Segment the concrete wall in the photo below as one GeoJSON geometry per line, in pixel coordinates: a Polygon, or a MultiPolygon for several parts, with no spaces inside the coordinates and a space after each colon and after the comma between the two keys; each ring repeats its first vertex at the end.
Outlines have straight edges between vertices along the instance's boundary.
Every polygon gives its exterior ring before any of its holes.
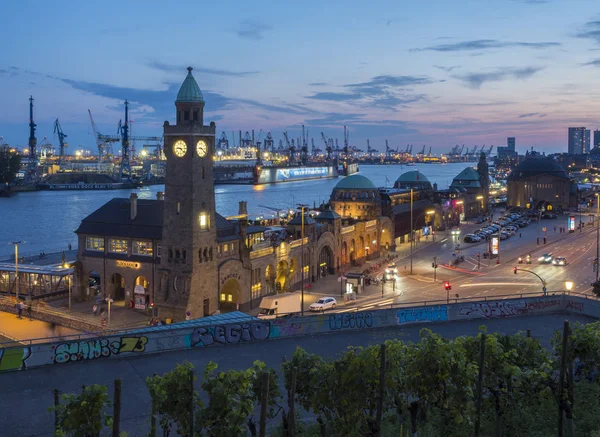
{"type": "Polygon", "coordinates": [[[335,313],[286,319],[260,320],[238,313],[242,317],[232,322],[230,314],[221,325],[219,319],[211,325],[200,319],[176,325],[143,329],[104,337],[68,340],[52,343],[0,349],[0,371],[22,370],[47,365],[65,365],[71,362],[107,359],[165,352],[171,350],[230,345],[245,342],[255,342],[294,336],[331,333],[342,331],[420,324],[426,327],[429,323],[478,319],[503,318],[560,312],[568,312],[600,317],[600,301],[565,295],[556,295],[545,297],[463,302],[444,305],[420,306],[357,312],[335,313]]]}

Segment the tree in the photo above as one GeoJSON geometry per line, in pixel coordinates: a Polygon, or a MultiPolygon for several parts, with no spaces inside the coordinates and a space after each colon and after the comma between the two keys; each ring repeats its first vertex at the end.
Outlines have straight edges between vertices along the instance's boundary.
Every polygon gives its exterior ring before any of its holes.
{"type": "Polygon", "coordinates": [[[21,155],[12,149],[7,146],[0,146],[0,184],[8,184],[13,182],[20,167],[21,159],[21,155]]]}
{"type": "Polygon", "coordinates": [[[202,406],[197,393],[193,388],[190,382],[190,374],[194,374],[194,368],[192,364],[187,361],[178,365],[171,371],[164,374],[146,378],[146,384],[149,390],[156,413],[160,414],[160,424],[164,433],[176,423],[178,435],[190,437],[190,411],[192,404],[202,406]]]}
{"type": "Polygon", "coordinates": [[[110,403],[106,386],[102,385],[92,385],[84,388],[81,394],[64,394],[62,397],[62,403],[56,407],[52,407],[48,410],[56,412],[57,420],[55,436],[60,437],[72,436],[73,437],[99,437],[103,426],[110,426],[112,423],[112,417],[102,411],[110,405],[110,403]]]}
{"type": "Polygon", "coordinates": [[[455,428],[471,422],[473,415],[473,390],[477,376],[477,366],[468,359],[464,344],[464,339],[460,337],[452,341],[447,340],[427,329],[421,329],[421,342],[408,345],[406,361],[407,389],[410,405],[413,434],[416,430],[417,410],[429,406],[436,407],[440,413],[440,434],[448,434],[452,435],[455,428]]]}
{"type": "Polygon", "coordinates": [[[275,413],[276,401],[279,395],[276,372],[272,369],[266,369],[264,362],[256,361],[250,369],[240,371],[236,370],[230,370],[226,372],[216,372],[218,365],[211,361],[207,366],[204,373],[204,380],[201,386],[208,396],[209,400],[206,406],[201,408],[197,416],[197,430],[206,430],[208,436],[215,437],[243,436],[247,434],[247,427],[253,436],[256,432],[255,422],[251,417],[252,413],[260,402],[264,387],[260,376],[265,372],[269,372],[269,386],[268,401],[270,413],[268,417],[274,417],[275,413]]]}

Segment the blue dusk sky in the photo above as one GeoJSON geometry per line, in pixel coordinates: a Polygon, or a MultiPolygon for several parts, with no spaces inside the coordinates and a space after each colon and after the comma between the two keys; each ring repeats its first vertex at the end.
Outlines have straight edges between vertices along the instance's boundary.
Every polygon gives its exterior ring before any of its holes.
{"type": "Polygon", "coordinates": [[[254,1],[112,1],[92,2],[21,0],[2,0],[0,35],[0,134],[11,146],[28,144],[28,97],[34,95],[38,145],[45,138],[57,146],[52,123],[58,118],[69,140],[69,154],[80,148],[95,149],[87,109],[91,110],[100,133],[115,134],[125,98],[131,102],[134,135],[161,136],[163,120],[174,121],[174,100],[189,64],[206,100],[205,121],[216,121],[218,134],[225,131],[231,141],[233,132],[256,130],[271,131],[277,143],[286,129],[294,139],[305,124],[319,146],[321,133],[342,140],[344,124],[350,129],[350,143],[366,150],[367,137],[375,148],[383,150],[386,137],[394,147],[414,144],[415,152],[425,144],[438,153],[447,152],[454,144],[479,145],[505,145],[507,136],[516,136],[518,150],[531,146],[546,152],[565,151],[569,125],[600,129],[600,3],[596,0],[488,0],[358,1],[354,0],[254,1]]]}

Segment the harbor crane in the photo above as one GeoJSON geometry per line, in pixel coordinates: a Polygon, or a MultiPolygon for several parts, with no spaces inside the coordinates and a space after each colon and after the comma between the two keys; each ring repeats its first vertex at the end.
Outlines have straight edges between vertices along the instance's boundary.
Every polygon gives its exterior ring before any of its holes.
{"type": "Polygon", "coordinates": [[[30,96],[29,101],[30,102],[29,109],[29,124],[30,132],[28,144],[29,146],[29,165],[28,165],[31,175],[35,177],[37,169],[37,162],[38,160],[36,147],[37,145],[37,140],[35,136],[36,124],[34,123],[33,112],[34,105],[33,104],[34,100],[32,96],[30,96]]]}
{"type": "Polygon", "coordinates": [[[487,156],[488,157],[490,157],[492,153],[493,147],[495,146],[491,145],[488,151],[487,156]]]}
{"type": "Polygon", "coordinates": [[[225,132],[223,131],[220,138],[219,139],[216,147],[222,150],[228,150],[229,148],[229,142],[225,132]]]}
{"type": "Polygon", "coordinates": [[[291,142],[290,140],[287,131],[284,131],[283,133],[286,143],[289,155],[289,164],[293,163],[295,159],[296,146],[294,145],[293,138],[291,142]]]}
{"type": "Polygon", "coordinates": [[[274,145],[274,141],[271,132],[268,132],[265,139],[264,144],[264,149],[268,151],[274,152],[275,150],[274,145]]]}
{"type": "Polygon", "coordinates": [[[60,165],[64,164],[65,158],[65,149],[69,145],[64,141],[67,136],[63,131],[59,122],[59,120],[57,117],[54,124],[54,135],[58,137],[60,147],[59,152],[59,159],[58,164],[60,165]]]}
{"type": "Polygon", "coordinates": [[[385,150],[386,158],[389,159],[390,159],[391,155],[392,150],[393,151],[389,146],[387,138],[385,141],[386,152],[385,150]]]}
{"type": "Polygon", "coordinates": [[[430,157],[432,156],[432,148],[430,145],[429,151],[427,156],[430,157]]]}
{"type": "Polygon", "coordinates": [[[344,146],[343,150],[345,157],[346,159],[348,154],[349,148],[349,130],[346,128],[348,127],[344,125],[344,146]]]}
{"type": "Polygon", "coordinates": [[[377,152],[377,150],[373,148],[372,149],[370,145],[370,141],[371,140],[367,139],[367,151],[369,158],[373,159],[372,158],[372,154],[375,152],[377,152]]]}
{"type": "Polygon", "coordinates": [[[332,144],[332,140],[327,138],[324,134],[325,133],[321,132],[321,136],[323,140],[325,145],[325,149],[327,153],[327,160],[330,161],[331,161],[331,157],[333,149],[332,144]]]}
{"type": "Polygon", "coordinates": [[[112,143],[120,141],[120,137],[114,136],[103,135],[99,133],[97,129],[90,110],[88,109],[92,129],[97,146],[98,150],[98,166],[99,168],[105,155],[108,155],[109,148],[112,155],[112,143]]]}

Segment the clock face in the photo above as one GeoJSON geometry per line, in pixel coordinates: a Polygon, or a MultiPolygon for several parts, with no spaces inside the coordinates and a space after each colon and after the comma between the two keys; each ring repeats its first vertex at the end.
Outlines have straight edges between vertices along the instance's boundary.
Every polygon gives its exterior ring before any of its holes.
{"type": "Polygon", "coordinates": [[[174,143],[173,148],[173,153],[178,157],[182,157],[186,154],[187,150],[187,146],[185,142],[183,140],[179,140],[174,143]]]}
{"type": "Polygon", "coordinates": [[[199,157],[204,157],[207,155],[208,147],[207,143],[203,140],[199,140],[197,143],[197,153],[199,157]]]}

